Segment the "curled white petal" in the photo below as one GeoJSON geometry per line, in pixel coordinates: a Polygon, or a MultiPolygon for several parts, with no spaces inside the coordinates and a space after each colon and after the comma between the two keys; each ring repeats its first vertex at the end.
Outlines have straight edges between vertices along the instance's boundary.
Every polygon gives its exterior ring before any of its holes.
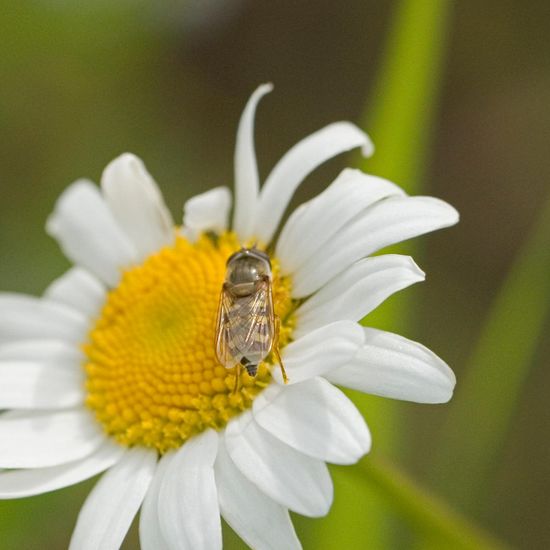
{"type": "Polygon", "coordinates": [[[357,147],[361,147],[364,155],[369,157],[373,150],[373,146],[368,136],[356,126],[347,122],[338,122],[327,126],[302,140],[289,150],[276,165],[266,180],[260,194],[253,233],[260,241],[266,244],[270,242],[296,189],[309,173],[332,157],[357,147]]]}
{"type": "Polygon", "coordinates": [[[292,550],[300,549],[301,545],[297,537],[287,509],[277,503],[262,492],[250,481],[246,478],[234,464],[227,451],[222,436],[215,466],[216,481],[218,488],[218,495],[221,512],[225,520],[240,537],[252,548],[259,550],[277,550],[281,548],[292,550]]]}
{"type": "Polygon", "coordinates": [[[254,126],[255,112],[258,104],[262,97],[273,90],[273,84],[263,84],[256,89],[247,103],[240,120],[237,136],[234,162],[235,166],[235,207],[233,219],[233,229],[243,243],[251,238],[254,219],[252,214],[256,211],[259,191],[259,179],[254,142],[254,126]]]}
{"type": "Polygon", "coordinates": [[[286,387],[271,385],[255,399],[253,406],[254,417],[258,424],[285,443],[303,453],[328,462],[340,464],[353,464],[371,449],[371,437],[363,418],[354,405],[342,392],[322,378],[315,378],[304,382],[286,387]]]}
{"type": "Polygon", "coordinates": [[[147,492],[155,471],[157,460],[156,453],[150,449],[140,448],[134,448],[127,451],[123,457],[98,482],[86,500],[79,514],[76,526],[71,539],[69,550],[118,550],[147,492]]]}
{"type": "Polygon", "coordinates": [[[89,270],[110,286],[116,286],[120,278],[121,270],[134,264],[139,258],[138,251],[116,220],[97,187],[89,181],[79,180],[67,188],[57,201],[54,211],[48,219],[46,226],[47,233],[56,239],[67,257],[76,264],[89,270]]]}
{"type": "MultiPolygon", "coordinates": [[[[288,384],[294,384],[325,373],[349,362],[363,343],[364,337],[362,328],[356,323],[349,321],[339,321],[322,327],[309,333],[286,346],[281,354],[288,377],[288,384]]],[[[278,383],[283,383],[280,371],[276,365],[271,372],[278,383]]]]}
{"type": "Polygon", "coordinates": [[[307,297],[325,284],[333,277],[344,270],[356,261],[386,246],[445,227],[453,225],[458,222],[458,212],[451,206],[438,198],[420,197],[392,197],[379,201],[357,216],[349,222],[325,244],[321,250],[314,254],[303,264],[299,267],[294,276],[293,297],[307,297]]]}
{"type": "Polygon", "coordinates": [[[321,250],[327,241],[341,230],[344,225],[373,203],[390,196],[404,196],[403,190],[390,181],[352,169],[344,169],[329,187],[313,199],[299,206],[290,216],[285,224],[277,241],[276,255],[280,262],[282,271],[287,274],[293,273],[315,253],[321,250]]]}
{"type": "Polygon", "coordinates": [[[224,187],[217,187],[199,195],[193,197],[184,204],[183,233],[191,242],[195,242],[200,233],[208,231],[220,233],[226,230],[228,226],[229,211],[231,206],[231,194],[228,188],[224,187]]]}
{"type": "Polygon", "coordinates": [[[424,346],[401,336],[371,328],[365,328],[365,344],[351,362],[325,375],[331,382],[367,393],[391,398],[424,403],[445,403],[451,398],[456,381],[454,374],[444,361],[424,346]]]}
{"type": "Polygon", "coordinates": [[[332,321],[344,320],[359,321],[394,293],[415,283],[424,280],[425,274],[418,267],[410,257],[397,255],[384,255],[365,259],[357,262],[329,282],[303,304],[296,312],[296,329],[294,333],[296,337],[316,329],[332,321]]]}
{"type": "Polygon", "coordinates": [[[225,433],[225,442],[229,455],[242,474],[268,496],[283,506],[306,516],[317,517],[325,515],[330,508],[333,496],[332,480],[324,462],[307,456],[288,446],[256,424],[249,410],[229,423],[225,433]]]}

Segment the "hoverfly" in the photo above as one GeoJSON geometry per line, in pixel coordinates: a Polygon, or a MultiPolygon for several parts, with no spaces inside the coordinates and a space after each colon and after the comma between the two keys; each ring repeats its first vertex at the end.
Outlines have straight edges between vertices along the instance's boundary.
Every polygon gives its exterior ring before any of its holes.
{"type": "Polygon", "coordinates": [[[286,384],[287,376],[279,353],[278,342],[280,320],[274,313],[271,263],[267,254],[253,247],[243,248],[231,255],[227,261],[225,280],[222,287],[218,309],[216,328],[216,354],[220,363],[228,369],[236,367],[235,391],[237,390],[241,369],[245,368],[250,377],[256,376],[259,365],[272,351],[278,362],[286,384]]]}

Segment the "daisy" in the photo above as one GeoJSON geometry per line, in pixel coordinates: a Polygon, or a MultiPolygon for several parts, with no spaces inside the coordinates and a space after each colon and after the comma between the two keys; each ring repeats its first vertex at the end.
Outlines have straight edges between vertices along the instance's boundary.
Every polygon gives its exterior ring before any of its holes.
{"type": "Polygon", "coordinates": [[[221,516],[251,548],[300,548],[288,510],[311,517],[324,516],[332,505],[333,489],[326,463],[353,464],[371,449],[371,437],[362,417],[336,384],[385,397],[429,403],[447,402],[456,383],[450,367],[425,347],[395,334],[361,326],[357,323],[391,294],[425,278],[411,258],[394,254],[369,256],[385,246],[456,223],[459,214],[445,202],[429,197],[410,197],[390,181],[354,170],[344,170],[325,191],[293,212],[276,237],[289,201],[303,179],[319,165],[338,154],[359,147],[366,156],[374,152],[369,138],[352,123],[331,124],[296,144],[275,166],[260,190],[253,140],[254,115],[257,103],[272,87],[264,84],[251,96],[239,124],[235,158],[235,202],[230,225],[231,193],[222,186],[190,199],[185,205],[183,225],[176,227],[153,179],[139,159],[126,153],[107,165],[99,188],[87,180],[76,181],[61,195],[46,227],[74,266],[38,298],[10,293],[0,294],[0,410],[0,498],[19,498],[59,489],[106,471],[84,503],[71,540],[71,549],[118,549],[139,509],[140,544],[144,550],[221,548],[221,516]],[[270,357],[253,378],[244,373],[235,392],[235,369],[226,369],[216,361],[214,341],[215,319],[227,258],[242,246],[253,243],[271,255],[275,311],[281,319],[280,347],[289,380],[287,385],[270,357]]]}

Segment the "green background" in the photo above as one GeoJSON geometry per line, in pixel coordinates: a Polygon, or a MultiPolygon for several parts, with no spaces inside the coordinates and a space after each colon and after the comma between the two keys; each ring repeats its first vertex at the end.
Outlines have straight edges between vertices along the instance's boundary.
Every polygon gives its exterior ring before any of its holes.
{"type": "MultiPolygon", "coordinates": [[[[356,397],[374,436],[373,456],[384,456],[419,484],[513,548],[550,548],[547,496],[550,490],[550,463],[548,389],[550,380],[548,303],[550,230],[536,221],[550,193],[550,9],[547,1],[411,2],[421,19],[410,18],[399,49],[391,39],[400,3],[368,0],[341,2],[248,1],[132,2],[0,1],[0,289],[38,294],[69,265],[42,229],[57,196],[74,179],[87,176],[97,181],[105,164],[126,150],[140,155],[160,185],[176,220],[181,218],[181,204],[192,195],[218,185],[232,185],[234,136],[240,113],[250,93],[262,82],[273,81],[276,89],[261,104],[255,129],[262,177],[294,142],[331,121],[348,119],[372,132],[380,156],[364,168],[393,178],[404,187],[443,198],[458,208],[462,221],[457,227],[421,239],[414,254],[427,274],[427,282],[391,299],[371,323],[398,331],[429,346],[452,366],[458,377],[457,396],[450,405],[383,404],[381,399],[356,397]],[[420,87],[422,62],[427,62],[430,86],[420,87]],[[401,110],[420,88],[417,102],[401,110]],[[423,44],[428,42],[433,55],[423,56],[423,44]],[[538,226],[535,245],[526,246],[538,226]],[[392,51],[399,60],[391,72],[392,51]],[[503,299],[498,289],[512,289],[503,299]]],[[[305,549],[422,548],[432,544],[393,498],[373,488],[372,475],[360,467],[334,469],[336,485],[335,507],[327,519],[295,521],[305,549]]],[[[65,549],[79,509],[92,481],[44,496],[0,503],[0,550],[65,549]]],[[[295,203],[318,193],[352,157],[335,159],[306,180],[295,203]]],[[[242,544],[227,530],[223,533],[227,548],[242,548],[242,544]]],[[[136,529],[131,530],[123,548],[138,548],[136,529]]]]}

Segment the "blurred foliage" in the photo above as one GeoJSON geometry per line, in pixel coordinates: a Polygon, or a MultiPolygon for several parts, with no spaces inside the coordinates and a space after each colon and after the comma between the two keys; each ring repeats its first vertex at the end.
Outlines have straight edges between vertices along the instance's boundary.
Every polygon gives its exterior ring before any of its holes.
{"type": "Polygon", "coordinates": [[[482,512],[486,501],[491,499],[494,469],[506,440],[512,420],[543,335],[550,308],[550,196],[542,208],[532,230],[493,304],[464,377],[457,400],[453,405],[446,425],[445,436],[438,450],[434,471],[447,495],[466,509],[482,512]],[[465,432],[469,434],[468,442],[460,442],[451,435],[465,432]],[[461,453],[460,467],[456,469],[456,456],[461,453]]]}
{"type": "MultiPolygon", "coordinates": [[[[550,547],[550,526],[547,521],[547,495],[550,488],[550,448],[545,435],[550,419],[545,388],[550,381],[547,340],[535,346],[534,334],[549,330],[542,311],[549,281],[541,267],[523,274],[511,301],[496,299],[503,314],[489,331],[491,346],[483,345],[466,379],[461,375],[500,287],[547,192],[550,175],[546,138],[550,131],[549,15],[547,1],[535,0],[527,6],[512,0],[454,3],[452,25],[441,24],[449,2],[407,2],[417,17],[431,18],[432,27],[415,34],[403,29],[404,53],[386,49],[390,24],[400,2],[353,0],[344,4],[252,1],[210,2],[155,3],[144,0],[74,4],[65,0],[0,1],[0,170],[0,288],[38,293],[68,266],[54,243],[43,234],[43,224],[57,196],[70,181],[86,175],[97,181],[105,164],[126,149],[141,155],[159,182],[177,220],[182,201],[200,190],[231,182],[234,133],[243,103],[259,82],[272,80],[277,91],[260,108],[256,134],[262,175],[292,143],[326,123],[339,119],[363,120],[376,141],[377,154],[364,169],[394,178],[415,193],[421,188],[456,205],[463,216],[459,228],[427,238],[421,266],[428,272],[428,283],[391,299],[369,322],[425,342],[447,360],[465,383],[456,396],[456,410],[474,409],[498,424],[479,448],[471,434],[482,431],[484,417],[462,420],[445,429],[446,409],[395,402],[384,416],[382,400],[371,398],[360,403],[378,448],[388,449],[390,458],[438,493],[456,494],[455,469],[472,449],[492,458],[493,498],[471,506],[454,497],[448,501],[516,547],[543,549],[550,547]],[[446,429],[447,468],[434,470],[434,451],[446,429]],[[441,60],[431,44],[448,43],[449,61],[441,60]],[[523,316],[504,317],[516,309],[537,320],[523,324],[523,316]],[[491,364],[491,370],[480,376],[478,363],[491,364]],[[441,76],[444,84],[441,104],[436,94],[441,76]],[[491,363],[492,346],[505,342],[491,363]],[[415,304],[413,321],[408,315],[400,312],[415,304]],[[518,337],[524,346],[510,345],[518,337]]],[[[0,550],[65,549],[80,507],[93,481],[48,495],[0,504],[0,550]]],[[[326,520],[300,520],[297,524],[305,548],[377,548],[372,528],[383,518],[404,526],[403,511],[377,499],[375,517],[364,506],[364,487],[356,478],[357,471],[335,471],[335,508],[326,520]]],[[[325,186],[344,163],[338,159],[306,180],[295,202],[301,201],[325,186]]],[[[544,237],[530,249],[529,262],[542,266],[550,239],[544,237]]],[[[228,529],[223,533],[228,548],[244,547],[228,529]]],[[[398,547],[412,547],[413,533],[403,529],[398,547]]],[[[139,548],[135,528],[123,547],[139,548]]]]}
{"type": "Polygon", "coordinates": [[[462,550],[480,549],[489,550],[505,550],[506,546],[470,523],[451,509],[444,501],[439,500],[409,479],[397,468],[375,454],[362,460],[359,468],[351,469],[351,474],[369,485],[370,489],[382,499],[391,508],[398,512],[401,519],[408,524],[418,537],[419,542],[418,547],[423,548],[462,550]]]}

